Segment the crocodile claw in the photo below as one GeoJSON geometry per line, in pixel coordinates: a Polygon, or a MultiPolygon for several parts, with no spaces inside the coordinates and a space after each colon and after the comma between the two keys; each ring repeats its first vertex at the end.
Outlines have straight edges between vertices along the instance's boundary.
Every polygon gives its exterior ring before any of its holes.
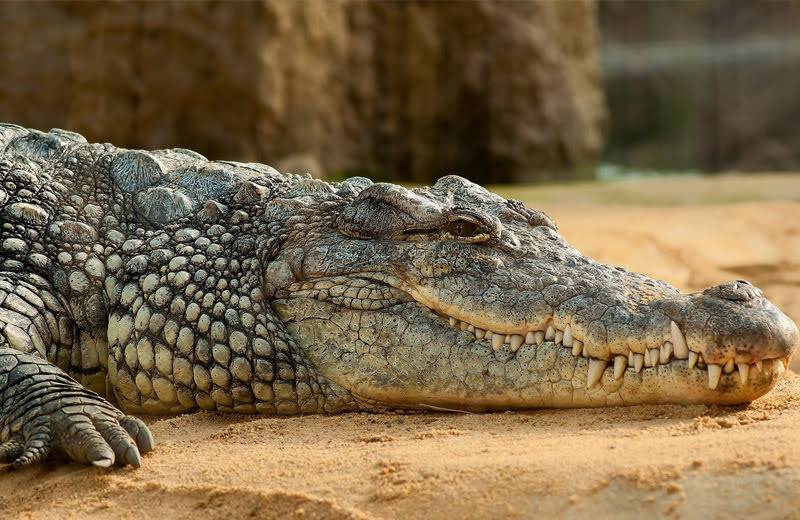
{"type": "Polygon", "coordinates": [[[152,450],[154,444],[152,435],[146,425],[139,419],[125,415],[100,396],[80,386],[57,368],[38,358],[7,349],[0,349],[0,372],[6,385],[0,385],[0,445],[0,460],[11,463],[16,468],[41,462],[54,453],[62,453],[77,461],[101,467],[109,467],[114,464],[140,467],[142,454],[152,450]]]}

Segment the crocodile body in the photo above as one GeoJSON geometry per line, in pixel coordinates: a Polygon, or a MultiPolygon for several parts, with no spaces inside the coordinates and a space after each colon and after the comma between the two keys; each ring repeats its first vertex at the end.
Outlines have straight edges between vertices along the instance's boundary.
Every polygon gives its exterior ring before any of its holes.
{"type": "Polygon", "coordinates": [[[669,284],[585,258],[559,235],[551,218],[514,200],[505,200],[455,175],[442,178],[434,186],[413,190],[356,177],[336,184],[278,172],[265,165],[210,161],[188,150],[134,151],[87,142],[80,135],[56,129],[46,133],[0,124],[0,443],[0,456],[21,465],[36,462],[57,451],[92,464],[139,463],[139,452],[153,448],[146,425],[125,413],[178,413],[196,409],[275,414],[323,413],[394,408],[484,410],[661,403],[742,403],[767,393],[779,380],[797,343],[797,327],[748,282],[738,280],[685,296],[669,284]]]}

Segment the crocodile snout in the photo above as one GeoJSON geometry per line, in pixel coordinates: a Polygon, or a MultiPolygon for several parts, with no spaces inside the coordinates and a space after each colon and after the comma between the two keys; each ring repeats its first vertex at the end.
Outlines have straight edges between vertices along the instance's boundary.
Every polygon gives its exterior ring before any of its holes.
{"type": "Polygon", "coordinates": [[[745,280],[737,280],[708,288],[701,292],[667,298],[655,304],[683,331],[688,348],[690,365],[710,366],[710,387],[716,388],[721,370],[727,374],[736,367],[747,369],[748,365],[761,366],[762,362],[777,360],[786,364],[798,345],[798,329],[794,322],[763,296],[762,291],[745,280]]]}
{"type": "Polygon", "coordinates": [[[683,317],[690,348],[701,354],[707,363],[726,364],[730,359],[737,363],[750,363],[763,359],[786,359],[797,348],[798,330],[794,322],[763,296],[763,292],[745,280],[737,280],[713,287],[689,296],[689,302],[684,308],[683,317]]]}

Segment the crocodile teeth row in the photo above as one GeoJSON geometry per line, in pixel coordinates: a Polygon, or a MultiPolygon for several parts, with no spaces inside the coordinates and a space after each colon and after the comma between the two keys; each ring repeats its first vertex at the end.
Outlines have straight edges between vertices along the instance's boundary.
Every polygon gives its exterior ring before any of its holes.
{"type": "Polygon", "coordinates": [[[451,326],[455,328],[459,328],[463,331],[471,332],[477,339],[486,339],[491,341],[492,349],[496,351],[508,344],[512,352],[516,352],[523,344],[532,344],[541,345],[545,339],[545,331],[532,331],[523,336],[519,334],[510,334],[506,335],[478,328],[466,322],[462,322],[450,316],[449,321],[451,326]]]}
{"type": "MultiPolygon", "coordinates": [[[[630,368],[639,374],[643,367],[650,368],[669,363],[670,359],[688,359],[689,369],[707,367],[709,388],[717,389],[722,373],[729,374],[738,369],[740,380],[744,386],[751,374],[756,374],[762,370],[763,362],[759,361],[753,364],[736,363],[730,358],[724,365],[710,363],[706,365],[701,355],[689,350],[684,336],[678,325],[672,320],[671,325],[671,341],[665,341],[661,348],[645,349],[644,353],[630,352],[626,355],[613,355],[613,374],[616,381],[623,377],[626,369],[630,368]]],[[[449,317],[449,322],[452,327],[471,332],[478,339],[488,339],[491,343],[491,347],[495,352],[508,343],[511,352],[515,352],[524,344],[540,346],[546,339],[570,349],[573,356],[589,358],[589,367],[587,379],[587,389],[593,388],[599,381],[609,362],[589,356],[583,342],[573,337],[570,324],[563,330],[556,329],[551,322],[544,331],[529,331],[524,336],[520,334],[502,334],[478,328],[471,324],[449,317]]]]}

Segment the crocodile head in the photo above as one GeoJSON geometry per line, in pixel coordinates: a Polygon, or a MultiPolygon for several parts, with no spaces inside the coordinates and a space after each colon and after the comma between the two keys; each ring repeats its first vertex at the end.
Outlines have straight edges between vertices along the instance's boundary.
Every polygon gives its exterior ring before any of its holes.
{"type": "Polygon", "coordinates": [[[426,188],[413,190],[356,179],[325,189],[317,185],[315,197],[284,198],[280,212],[292,213],[283,245],[266,270],[265,287],[274,307],[317,372],[342,386],[367,405],[413,408],[426,407],[473,410],[543,407],[600,406],[651,403],[743,403],[763,395],[778,382],[798,341],[797,326],[746,281],[732,282],[687,295],[666,283],[584,257],[563,239],[550,218],[513,200],[506,200],[462,178],[449,176],[426,188]]]}

